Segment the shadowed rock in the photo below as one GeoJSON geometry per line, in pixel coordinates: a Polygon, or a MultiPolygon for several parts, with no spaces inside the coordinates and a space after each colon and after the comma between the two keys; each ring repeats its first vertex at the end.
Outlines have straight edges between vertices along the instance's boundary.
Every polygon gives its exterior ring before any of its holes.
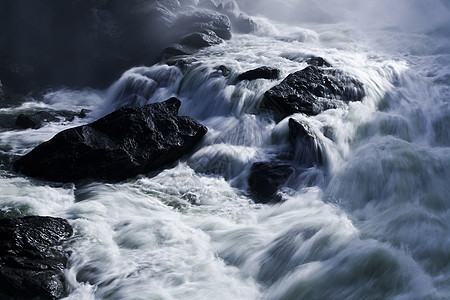
{"type": "Polygon", "coordinates": [[[316,115],[326,110],[345,106],[345,104],[351,101],[360,101],[365,94],[362,83],[338,70],[334,70],[319,68],[314,66],[310,66],[302,70],[288,75],[283,81],[266,92],[262,103],[262,107],[279,111],[285,117],[294,113],[303,113],[307,115],[316,115]]]}
{"type": "Polygon", "coordinates": [[[71,236],[73,232],[72,228],[65,219],[46,217],[25,217],[14,219],[0,219],[0,296],[4,299],[58,299],[65,295],[64,276],[62,272],[67,262],[67,256],[59,247],[63,240],[71,236]]]}
{"type": "Polygon", "coordinates": [[[261,79],[276,79],[278,78],[280,74],[280,70],[275,68],[271,68],[264,66],[251,70],[247,71],[239,75],[237,79],[238,81],[247,80],[252,81],[250,80],[261,79]]]}
{"type": "Polygon", "coordinates": [[[193,33],[183,38],[180,42],[180,44],[197,49],[219,44],[223,42],[223,40],[216,35],[214,31],[210,30],[203,30],[203,32],[199,32],[193,33]]]}
{"type": "Polygon", "coordinates": [[[276,194],[280,186],[286,183],[289,177],[294,173],[294,169],[289,164],[273,162],[255,162],[251,168],[251,173],[248,182],[250,191],[255,202],[260,203],[278,202],[281,200],[276,194]]]}
{"type": "Polygon", "coordinates": [[[289,138],[294,150],[294,161],[304,167],[319,166],[323,164],[323,157],[322,150],[316,136],[311,130],[307,124],[301,123],[291,118],[289,120],[289,138]]]}
{"type": "Polygon", "coordinates": [[[37,129],[42,127],[45,123],[51,122],[55,122],[59,121],[59,118],[53,113],[46,111],[41,111],[31,114],[20,114],[17,118],[15,123],[18,127],[26,129],[27,128],[37,129]]]}
{"type": "Polygon", "coordinates": [[[212,10],[196,11],[190,8],[192,4],[174,0],[157,1],[153,0],[42,0],[38,1],[22,0],[0,1],[0,77],[0,81],[15,92],[26,94],[34,89],[51,85],[61,85],[73,87],[84,87],[105,88],[129,68],[142,65],[151,65],[159,61],[165,49],[170,45],[179,44],[182,39],[190,34],[201,33],[210,29],[219,39],[231,39],[231,24],[228,16],[212,10]]]}
{"type": "Polygon", "coordinates": [[[26,129],[30,128],[32,129],[36,129],[40,128],[46,124],[50,122],[59,122],[61,118],[67,121],[73,121],[75,117],[84,118],[89,111],[90,110],[83,109],[78,113],[70,111],[39,111],[35,113],[29,114],[21,114],[16,118],[15,125],[21,128],[26,129]]]}
{"type": "Polygon", "coordinates": [[[194,148],[201,139],[207,133],[207,128],[191,118],[178,116],[178,110],[181,104],[180,100],[172,98],[164,102],[151,104],[138,108],[122,108],[90,124],[62,131],[50,140],[40,145],[14,163],[14,169],[26,175],[54,181],[67,182],[90,178],[96,180],[118,181],[140,174],[155,170],[175,161],[194,148]]]}
{"type": "Polygon", "coordinates": [[[311,56],[313,57],[308,58],[306,61],[307,64],[312,66],[325,67],[331,67],[332,65],[326,61],[326,60],[321,57],[311,56]]]}

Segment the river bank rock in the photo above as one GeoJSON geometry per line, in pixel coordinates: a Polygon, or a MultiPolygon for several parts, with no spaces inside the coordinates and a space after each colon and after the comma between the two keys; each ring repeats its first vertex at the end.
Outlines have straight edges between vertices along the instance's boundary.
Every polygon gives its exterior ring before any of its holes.
{"type": "Polygon", "coordinates": [[[67,262],[67,255],[61,250],[60,246],[63,240],[69,238],[73,233],[72,228],[66,220],[58,218],[29,216],[15,219],[0,219],[0,295],[2,299],[57,299],[63,297],[66,292],[63,271],[67,262]]]}
{"type": "Polygon", "coordinates": [[[360,101],[365,94],[362,83],[339,70],[333,69],[326,69],[313,66],[309,66],[304,69],[288,75],[283,81],[266,92],[261,107],[278,111],[285,117],[295,113],[303,113],[307,115],[316,115],[326,110],[345,106],[349,101],[360,101]]]}
{"type": "Polygon", "coordinates": [[[280,75],[280,70],[275,68],[270,68],[266,66],[265,66],[250,70],[240,74],[237,79],[238,81],[247,80],[252,81],[250,80],[263,79],[277,79],[280,75]]]}
{"type": "Polygon", "coordinates": [[[122,108],[92,123],[63,131],[50,140],[36,147],[32,151],[18,159],[14,164],[15,170],[28,176],[61,182],[71,182],[83,179],[88,179],[112,181],[119,181],[158,169],[177,160],[195,147],[206,133],[207,128],[191,118],[177,115],[181,102],[176,98],[172,98],[163,102],[151,104],[137,108],[122,108]]]}
{"type": "Polygon", "coordinates": [[[251,169],[251,173],[248,180],[249,188],[251,195],[256,203],[280,202],[280,198],[276,193],[281,186],[286,183],[288,179],[295,171],[293,167],[289,164],[280,162],[281,163],[268,161],[266,162],[257,162],[252,165],[251,169]]]}

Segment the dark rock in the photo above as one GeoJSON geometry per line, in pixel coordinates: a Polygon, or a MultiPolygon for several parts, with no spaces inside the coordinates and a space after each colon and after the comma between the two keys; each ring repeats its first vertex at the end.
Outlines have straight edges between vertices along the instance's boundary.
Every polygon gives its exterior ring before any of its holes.
{"type": "Polygon", "coordinates": [[[27,129],[29,128],[34,129],[38,129],[48,123],[53,122],[59,122],[62,118],[69,122],[73,121],[75,117],[84,118],[89,111],[88,109],[83,109],[78,113],[70,111],[39,111],[35,113],[29,114],[21,114],[16,118],[15,125],[23,129],[27,129]]]}
{"type": "Polygon", "coordinates": [[[164,55],[163,55],[166,59],[174,56],[185,55],[189,55],[194,53],[198,50],[196,49],[185,45],[175,44],[174,45],[167,47],[164,51],[164,55]]]}
{"type": "Polygon", "coordinates": [[[80,118],[85,118],[90,111],[91,110],[85,109],[81,109],[81,110],[78,114],[77,116],[80,118]]]}
{"type": "Polygon", "coordinates": [[[289,138],[292,145],[294,149],[294,161],[298,163],[304,167],[308,167],[319,166],[323,164],[323,156],[321,147],[315,135],[311,130],[307,124],[301,123],[291,118],[289,120],[289,138]]]}
{"type": "Polygon", "coordinates": [[[276,194],[280,186],[286,183],[288,178],[294,173],[294,169],[289,164],[272,162],[257,162],[252,165],[250,176],[248,180],[250,191],[256,203],[262,203],[277,202],[281,200],[276,194]]]}
{"type": "Polygon", "coordinates": [[[207,30],[203,30],[203,32],[199,32],[193,33],[183,38],[180,42],[180,44],[185,45],[192,48],[198,49],[215,45],[222,43],[223,41],[222,39],[218,37],[214,31],[206,29],[207,30]]]}
{"type": "Polygon", "coordinates": [[[41,111],[31,114],[20,114],[17,118],[15,124],[19,127],[25,129],[29,128],[36,129],[40,128],[49,122],[58,122],[59,118],[54,113],[47,111],[41,111]]]}
{"type": "Polygon", "coordinates": [[[208,10],[195,11],[185,12],[180,14],[173,28],[175,30],[186,33],[198,32],[202,32],[205,30],[210,30],[214,32],[218,37],[222,39],[227,40],[231,39],[231,25],[229,17],[225,15],[215,12],[208,10]]]}
{"type": "Polygon", "coordinates": [[[303,113],[307,115],[316,115],[326,110],[345,106],[348,101],[360,101],[365,94],[362,83],[338,70],[324,69],[312,66],[310,66],[302,70],[289,75],[278,85],[272,88],[266,92],[262,103],[262,107],[279,111],[285,117],[294,113],[303,113]]]}
{"type": "Polygon", "coordinates": [[[278,78],[280,74],[280,70],[275,68],[270,68],[266,66],[264,66],[251,70],[247,71],[239,75],[237,79],[238,81],[247,80],[252,81],[250,80],[261,79],[276,79],[278,78]]]}
{"type": "Polygon", "coordinates": [[[40,145],[14,163],[15,170],[28,176],[35,177],[61,182],[69,182],[88,178],[97,180],[118,181],[143,173],[155,170],[175,161],[194,148],[208,129],[191,118],[176,116],[181,103],[177,98],[172,98],[164,102],[151,104],[138,108],[122,108],[90,124],[62,131],[50,140],[40,145]]]}
{"type": "Polygon", "coordinates": [[[0,296],[4,299],[57,299],[63,297],[66,292],[63,271],[67,262],[67,255],[61,250],[60,246],[63,240],[69,238],[73,233],[72,228],[65,219],[46,217],[26,217],[14,219],[0,219],[0,296]]]}
{"type": "Polygon", "coordinates": [[[321,57],[317,57],[313,56],[309,58],[306,61],[307,64],[313,66],[324,67],[332,67],[332,65],[324,59],[321,57]]]}
{"type": "Polygon", "coordinates": [[[231,70],[227,67],[223,65],[220,65],[220,66],[216,68],[220,73],[221,71],[221,75],[225,77],[229,76],[231,74],[231,70]]]}

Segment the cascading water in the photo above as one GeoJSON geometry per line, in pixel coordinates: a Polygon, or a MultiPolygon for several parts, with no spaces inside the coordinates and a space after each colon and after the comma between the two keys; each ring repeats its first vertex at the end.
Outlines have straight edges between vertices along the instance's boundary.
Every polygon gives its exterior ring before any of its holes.
{"type": "MultiPolygon", "coordinates": [[[[396,28],[392,23],[361,26],[369,11],[384,11],[380,5],[356,6],[360,15],[353,20],[350,8],[358,1],[338,1],[343,7],[333,6],[342,15],[323,21],[333,10],[320,1],[308,6],[305,1],[285,1],[292,10],[312,11],[307,24],[286,25],[260,15],[255,17],[258,27],[253,34],[234,34],[233,39],[181,58],[130,69],[106,91],[60,89],[49,92],[39,101],[28,97],[19,105],[4,105],[0,110],[2,125],[0,132],[0,216],[6,217],[36,214],[67,218],[75,229],[75,236],[64,246],[71,254],[66,276],[70,291],[67,299],[448,299],[450,295],[450,130],[450,45],[448,37],[448,8],[436,0],[422,13],[429,17],[439,11],[433,24],[426,23],[422,17],[417,25],[405,16],[396,28]],[[195,153],[153,177],[142,175],[116,184],[95,182],[76,185],[51,183],[22,177],[10,170],[11,161],[63,129],[92,121],[124,106],[137,106],[165,100],[173,96],[182,100],[180,115],[190,116],[208,127],[209,131],[195,153]],[[365,98],[311,117],[298,113],[278,121],[269,110],[260,109],[264,93],[288,75],[307,66],[306,59],[318,55],[364,84],[365,98]],[[280,191],[283,201],[278,204],[255,204],[248,193],[248,180],[252,163],[282,156],[292,158],[295,165],[302,153],[293,153],[289,140],[289,118],[300,121],[311,130],[323,155],[323,165],[310,166],[301,174],[295,173],[280,191]],[[40,109],[77,110],[82,108],[91,110],[86,119],[77,118],[72,122],[51,123],[37,130],[19,130],[2,124],[21,113],[40,109]],[[279,80],[237,81],[239,73],[265,65],[281,70],[279,80]]],[[[264,14],[273,5],[266,1],[250,9],[249,1],[236,1],[251,14],[264,14]]],[[[411,17],[423,8],[422,1],[413,1],[411,17]]],[[[407,10],[409,2],[400,0],[394,7],[407,10]]],[[[285,10],[284,17],[293,22],[293,12],[285,10]]]]}

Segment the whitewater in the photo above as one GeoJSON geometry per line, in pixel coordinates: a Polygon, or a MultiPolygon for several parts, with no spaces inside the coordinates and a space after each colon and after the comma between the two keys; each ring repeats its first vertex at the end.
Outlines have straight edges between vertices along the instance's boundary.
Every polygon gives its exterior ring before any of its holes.
{"type": "Polygon", "coordinates": [[[274,10],[282,1],[262,1],[257,10],[249,1],[236,1],[259,25],[252,34],[234,34],[230,40],[183,57],[169,59],[152,66],[138,66],[127,71],[106,90],[60,88],[25,97],[18,103],[1,103],[0,111],[0,217],[47,215],[68,219],[76,234],[62,247],[71,254],[65,274],[70,293],[66,299],[437,299],[450,299],[450,8],[440,1],[398,1],[364,5],[355,1],[340,1],[332,4],[328,1],[285,1],[286,9],[274,10]],[[87,182],[72,184],[53,183],[24,177],[12,171],[11,162],[64,129],[91,122],[123,106],[136,106],[163,101],[174,95],[182,101],[179,114],[191,117],[208,127],[208,132],[195,152],[157,174],[144,174],[119,183],[87,182]],[[364,83],[365,96],[362,100],[312,116],[294,114],[282,120],[274,120],[269,112],[259,109],[264,93],[291,73],[304,69],[310,56],[318,56],[364,83]],[[309,126],[317,138],[324,155],[324,164],[292,177],[280,191],[282,202],[275,204],[255,204],[249,194],[248,179],[252,163],[290,154],[288,118],[296,119],[309,126]],[[79,111],[89,109],[87,118],[48,124],[39,129],[18,130],[10,126],[17,115],[44,109],[79,111]],[[282,72],[278,80],[236,81],[239,74],[262,66],[277,68],[282,72]],[[231,73],[225,77],[221,66],[226,66],[231,73]]]}

